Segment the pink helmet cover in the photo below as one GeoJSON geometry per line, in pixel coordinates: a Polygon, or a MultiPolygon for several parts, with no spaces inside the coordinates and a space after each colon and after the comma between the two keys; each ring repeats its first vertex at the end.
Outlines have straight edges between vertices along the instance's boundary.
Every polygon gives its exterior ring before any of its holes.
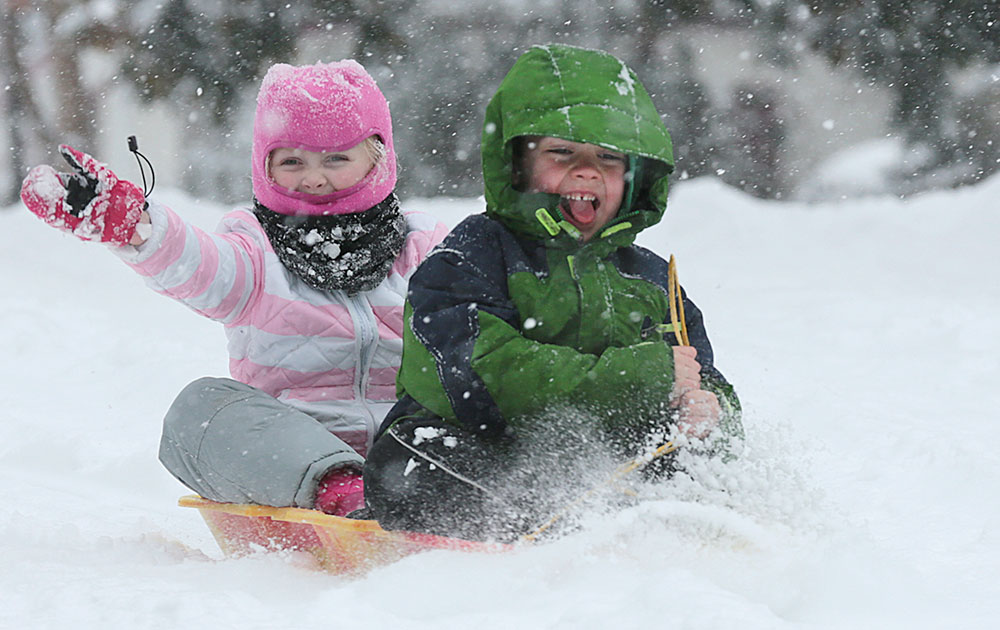
{"type": "Polygon", "coordinates": [[[390,112],[385,98],[370,75],[354,60],[344,60],[336,63],[301,66],[277,64],[270,68],[263,79],[257,98],[252,155],[252,181],[254,195],[261,204],[278,213],[292,215],[324,215],[353,213],[366,210],[384,200],[394,189],[396,182],[396,162],[393,144],[390,112]],[[318,152],[347,150],[373,135],[379,136],[387,153],[357,185],[325,195],[316,196],[289,190],[278,185],[268,176],[268,155],[276,148],[296,148],[318,152]]]}

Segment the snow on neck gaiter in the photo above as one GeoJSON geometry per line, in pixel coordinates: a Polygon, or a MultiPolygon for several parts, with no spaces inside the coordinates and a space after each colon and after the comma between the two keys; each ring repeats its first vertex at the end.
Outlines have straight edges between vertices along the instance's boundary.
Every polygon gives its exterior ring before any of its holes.
{"type": "Polygon", "coordinates": [[[273,212],[255,200],[254,212],[268,237],[279,259],[285,267],[311,287],[325,291],[342,290],[351,295],[374,288],[386,278],[405,241],[405,221],[394,193],[390,193],[382,202],[363,212],[339,215],[292,216],[273,212]]]}

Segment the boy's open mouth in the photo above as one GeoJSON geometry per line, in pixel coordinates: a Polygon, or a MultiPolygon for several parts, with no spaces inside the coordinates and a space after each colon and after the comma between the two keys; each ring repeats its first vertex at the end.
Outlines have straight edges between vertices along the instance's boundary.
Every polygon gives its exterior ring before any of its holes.
{"type": "Polygon", "coordinates": [[[600,203],[596,196],[589,194],[569,194],[561,196],[559,207],[568,220],[578,225],[587,225],[593,222],[596,217],[596,213],[600,203]]]}

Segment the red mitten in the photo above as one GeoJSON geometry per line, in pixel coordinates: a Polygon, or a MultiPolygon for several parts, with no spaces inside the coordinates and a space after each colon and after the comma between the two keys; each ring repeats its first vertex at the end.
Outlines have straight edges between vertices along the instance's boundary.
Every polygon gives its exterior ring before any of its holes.
{"type": "Polygon", "coordinates": [[[356,470],[342,468],[333,470],[325,475],[319,484],[314,508],[325,513],[340,516],[346,515],[365,506],[363,480],[360,474],[356,470]]]}
{"type": "Polygon", "coordinates": [[[23,180],[20,197],[29,210],[50,225],[84,240],[124,245],[129,242],[146,204],[143,192],[132,183],[119,179],[108,167],[91,156],[61,144],[59,151],[75,172],[61,174],[48,165],[35,166],[23,180]]]}

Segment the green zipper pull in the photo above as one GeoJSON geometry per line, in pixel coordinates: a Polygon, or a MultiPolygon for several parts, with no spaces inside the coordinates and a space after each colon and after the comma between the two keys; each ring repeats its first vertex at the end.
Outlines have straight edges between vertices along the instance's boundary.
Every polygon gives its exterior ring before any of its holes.
{"type": "Polygon", "coordinates": [[[565,220],[556,221],[551,215],[546,208],[538,208],[535,212],[535,216],[543,226],[550,236],[556,236],[560,231],[564,231],[575,240],[580,241],[583,237],[582,233],[573,225],[565,220]]]}
{"type": "Polygon", "coordinates": [[[535,216],[543,226],[550,236],[556,236],[560,230],[560,225],[556,222],[545,208],[538,208],[535,212],[535,216]]]}
{"type": "Polygon", "coordinates": [[[581,232],[573,225],[565,220],[561,220],[563,221],[559,221],[558,226],[562,228],[565,232],[577,241],[581,240],[583,236],[581,232]]]}

